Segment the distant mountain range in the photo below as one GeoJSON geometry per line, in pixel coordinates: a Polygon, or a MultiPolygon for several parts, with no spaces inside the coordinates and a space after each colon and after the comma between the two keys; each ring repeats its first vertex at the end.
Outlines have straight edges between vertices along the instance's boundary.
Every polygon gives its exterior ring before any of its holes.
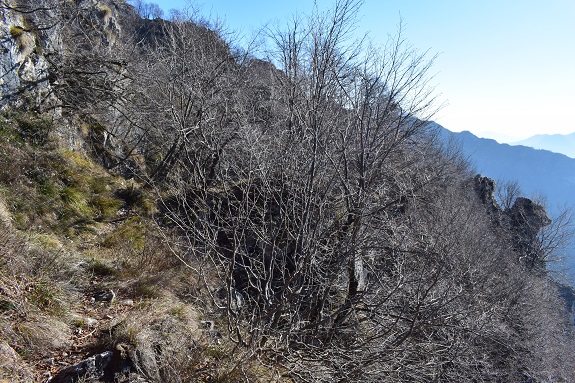
{"type": "Polygon", "coordinates": [[[575,158],[575,133],[565,135],[557,134],[550,135],[546,134],[536,135],[524,140],[510,143],[512,145],[521,145],[531,147],[537,149],[542,149],[563,154],[572,158],[575,158]]]}
{"type": "MultiPolygon", "coordinates": [[[[452,141],[459,145],[462,153],[476,169],[477,173],[490,177],[500,183],[506,181],[518,181],[521,187],[522,193],[525,197],[545,196],[547,201],[546,209],[551,217],[566,206],[575,207],[575,158],[571,158],[566,155],[519,145],[501,144],[491,139],[480,138],[467,131],[456,133],[450,131],[438,124],[432,123],[436,127],[441,138],[446,141],[452,141]]],[[[566,251],[566,266],[572,269],[570,276],[575,285],[575,237],[572,243],[566,251]]],[[[575,135],[570,135],[571,139],[575,139],[575,135]]]]}

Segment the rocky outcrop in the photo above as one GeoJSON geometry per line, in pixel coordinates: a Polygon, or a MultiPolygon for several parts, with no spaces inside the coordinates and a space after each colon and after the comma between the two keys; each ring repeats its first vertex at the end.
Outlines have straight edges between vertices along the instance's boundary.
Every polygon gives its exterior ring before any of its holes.
{"type": "Polygon", "coordinates": [[[519,197],[516,200],[509,213],[512,227],[524,237],[529,240],[534,239],[542,228],[550,224],[551,220],[548,216],[543,206],[540,205],[525,197],[519,197]]]}
{"type": "Polygon", "coordinates": [[[0,109],[10,105],[20,107],[27,103],[40,104],[50,93],[48,63],[44,55],[40,53],[40,45],[39,36],[32,30],[30,19],[26,13],[9,10],[2,10],[0,21],[0,70],[1,74],[0,81],[0,109]]]}
{"type": "Polygon", "coordinates": [[[49,381],[52,383],[73,383],[84,377],[99,379],[105,375],[105,371],[108,365],[112,361],[113,353],[109,351],[108,351],[92,356],[75,365],[70,366],[62,370],[49,381]]]}
{"type": "Polygon", "coordinates": [[[550,224],[551,220],[548,216],[544,207],[525,197],[517,197],[512,208],[507,211],[503,212],[495,197],[496,183],[493,179],[479,174],[474,177],[474,188],[483,205],[487,208],[488,212],[504,213],[509,224],[515,232],[520,232],[522,236],[529,239],[533,239],[542,228],[550,224]]]}
{"type": "Polygon", "coordinates": [[[477,174],[474,179],[474,188],[478,195],[482,203],[486,206],[487,210],[491,213],[498,212],[501,210],[497,202],[494,194],[496,187],[496,182],[492,179],[488,177],[477,174]]]}
{"type": "Polygon", "coordinates": [[[9,344],[2,340],[0,340],[0,382],[9,382],[3,378],[10,378],[10,381],[23,381],[21,382],[33,381],[33,374],[30,368],[22,360],[18,354],[9,344]]]}
{"type": "MultiPolygon", "coordinates": [[[[144,382],[148,381],[144,376],[136,372],[137,367],[134,363],[136,360],[136,353],[131,346],[124,344],[118,344],[113,351],[106,351],[92,356],[74,365],[69,366],[59,371],[50,381],[50,383],[73,383],[82,381],[117,382],[131,381],[144,382]]],[[[155,381],[160,381],[158,376],[157,376],[155,381]]]]}
{"type": "Polygon", "coordinates": [[[545,266],[543,250],[540,246],[540,242],[537,237],[540,230],[551,223],[551,220],[542,206],[527,198],[518,197],[507,215],[509,216],[513,239],[514,248],[520,253],[522,258],[525,259],[528,266],[534,268],[536,267],[544,270],[545,266]]]}
{"type": "Polygon", "coordinates": [[[60,102],[56,88],[67,85],[67,79],[63,79],[61,71],[68,69],[62,63],[62,58],[73,55],[80,50],[85,49],[91,50],[99,46],[111,48],[120,33],[119,14],[120,9],[127,6],[123,1],[118,4],[112,0],[82,0],[74,2],[39,2],[40,7],[33,2],[20,2],[13,0],[8,1],[0,16],[0,65],[2,74],[0,78],[0,109],[11,107],[39,109],[54,108],[60,102]]]}
{"type": "Polygon", "coordinates": [[[487,177],[477,174],[474,178],[474,188],[482,203],[490,215],[497,226],[509,231],[511,236],[514,248],[527,263],[531,267],[540,266],[544,268],[543,255],[539,249],[537,236],[542,228],[551,224],[551,220],[548,216],[544,207],[528,198],[522,197],[518,197],[511,208],[503,211],[497,202],[495,195],[496,185],[495,181],[487,177]]]}

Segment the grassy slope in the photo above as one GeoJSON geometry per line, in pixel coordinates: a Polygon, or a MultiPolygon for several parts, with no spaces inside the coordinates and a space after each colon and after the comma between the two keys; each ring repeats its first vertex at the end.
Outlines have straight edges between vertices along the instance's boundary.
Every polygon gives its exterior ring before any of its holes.
{"type": "Polygon", "coordinates": [[[244,357],[229,352],[231,345],[203,329],[202,319],[218,319],[218,313],[211,302],[203,284],[198,282],[193,273],[177,262],[153,220],[155,208],[152,194],[133,180],[126,180],[105,170],[84,154],[62,148],[51,138],[52,122],[37,116],[9,115],[0,119],[0,356],[0,381],[41,381],[68,365],[74,364],[92,354],[106,350],[126,350],[152,362],[144,363],[148,376],[160,376],[165,381],[235,381],[245,374],[264,375],[259,367],[251,371],[240,371],[238,361],[244,357]],[[112,301],[98,301],[98,294],[111,290],[115,295],[112,301]]]}

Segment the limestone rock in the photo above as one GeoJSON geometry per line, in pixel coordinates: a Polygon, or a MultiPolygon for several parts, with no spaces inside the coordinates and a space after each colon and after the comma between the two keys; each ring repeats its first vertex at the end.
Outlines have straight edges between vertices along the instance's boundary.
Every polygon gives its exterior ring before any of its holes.
{"type": "Polygon", "coordinates": [[[158,363],[157,362],[153,344],[151,340],[153,338],[153,334],[148,333],[146,330],[137,335],[136,340],[137,346],[135,349],[131,349],[129,353],[130,358],[138,374],[147,378],[152,381],[157,382],[161,381],[158,363]]]}
{"type": "Polygon", "coordinates": [[[113,354],[111,351],[107,351],[88,358],[75,365],[67,367],[56,374],[50,382],[53,383],[72,383],[78,381],[81,377],[99,378],[103,377],[107,366],[112,360],[113,354]]]}
{"type": "Polygon", "coordinates": [[[37,36],[26,27],[29,21],[25,19],[24,14],[8,10],[3,10],[0,17],[0,70],[3,74],[0,78],[0,109],[10,104],[17,107],[22,105],[25,99],[35,99],[34,102],[41,102],[40,98],[49,94],[48,79],[48,64],[44,56],[37,53],[38,43],[37,36]]]}
{"type": "Polygon", "coordinates": [[[106,291],[101,291],[95,294],[92,299],[96,302],[113,302],[115,299],[116,295],[113,290],[104,290],[106,291]]]}
{"type": "Polygon", "coordinates": [[[113,0],[80,0],[75,2],[62,2],[36,10],[26,2],[7,2],[20,11],[4,8],[0,14],[0,79],[0,109],[8,107],[28,107],[41,109],[45,106],[55,106],[58,102],[55,89],[68,81],[60,78],[62,66],[59,60],[81,49],[81,44],[69,36],[88,36],[92,46],[102,46],[109,50],[113,46],[120,31],[118,6],[113,0]],[[70,13],[75,13],[75,17],[70,17],[70,13]]]}
{"type": "Polygon", "coordinates": [[[500,208],[497,202],[494,194],[496,187],[496,182],[492,179],[488,177],[477,174],[474,179],[474,187],[480,199],[490,212],[500,211],[500,208]]]}
{"type": "Polygon", "coordinates": [[[10,381],[32,381],[32,373],[28,367],[21,359],[17,352],[4,341],[0,340],[0,381],[4,382],[3,378],[10,378],[10,381]]]}
{"type": "Polygon", "coordinates": [[[539,241],[537,237],[540,230],[547,225],[551,224],[551,220],[542,206],[527,198],[518,197],[508,213],[511,227],[514,237],[514,247],[520,254],[522,259],[524,259],[529,267],[545,268],[545,263],[544,261],[545,255],[539,245],[539,241]]]}
{"type": "Polygon", "coordinates": [[[540,205],[527,198],[519,197],[516,200],[510,212],[511,224],[515,229],[520,231],[526,238],[534,238],[541,229],[551,223],[551,220],[548,216],[543,206],[540,205]]]}

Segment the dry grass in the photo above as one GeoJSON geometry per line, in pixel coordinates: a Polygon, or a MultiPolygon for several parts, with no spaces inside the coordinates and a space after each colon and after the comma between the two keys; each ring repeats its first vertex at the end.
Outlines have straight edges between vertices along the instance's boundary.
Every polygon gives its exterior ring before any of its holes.
{"type": "Polygon", "coordinates": [[[137,362],[137,368],[143,375],[159,381],[171,383],[196,382],[218,382],[222,383],[249,382],[269,382],[280,381],[274,369],[261,364],[249,350],[239,348],[225,338],[225,328],[209,329],[201,319],[204,315],[167,292],[160,299],[150,300],[133,311],[122,316],[112,324],[109,332],[111,336],[108,342],[115,347],[130,350],[132,360],[137,362]]]}
{"type": "Polygon", "coordinates": [[[48,231],[73,237],[83,233],[97,231],[98,223],[114,220],[121,216],[125,202],[115,195],[115,190],[121,188],[124,182],[121,178],[110,174],[96,164],[83,154],[56,147],[49,137],[49,132],[53,129],[50,121],[42,118],[17,116],[0,123],[0,162],[7,165],[0,168],[0,184],[4,185],[3,192],[5,208],[12,217],[11,223],[20,230],[26,230],[32,227],[42,227],[48,231]]]}
{"type": "Polygon", "coordinates": [[[51,129],[44,120],[32,117],[0,121],[0,161],[7,166],[0,168],[0,337],[0,381],[28,382],[41,380],[44,373],[55,373],[60,362],[72,364],[98,350],[125,350],[141,375],[165,382],[218,382],[273,381],[271,370],[259,364],[247,350],[241,350],[228,340],[223,313],[213,303],[211,293],[218,288],[219,278],[210,277],[210,264],[173,253],[176,236],[167,229],[158,227],[152,215],[157,213],[152,197],[138,184],[109,173],[84,154],[56,147],[43,133],[51,129]],[[93,302],[95,292],[112,290],[117,297],[111,302],[93,302]],[[214,331],[205,327],[204,319],[216,323],[214,331]],[[180,262],[185,258],[191,268],[180,262]]]}
{"type": "Polygon", "coordinates": [[[12,218],[10,213],[4,201],[2,196],[0,194],[0,228],[10,228],[12,225],[12,218]]]}
{"type": "Polygon", "coordinates": [[[34,381],[34,376],[33,372],[13,348],[8,345],[4,340],[0,340],[0,382],[29,382],[34,381]]]}
{"type": "Polygon", "coordinates": [[[67,322],[69,302],[73,301],[71,294],[64,289],[57,275],[61,268],[59,254],[48,246],[45,250],[40,244],[44,238],[36,238],[30,239],[12,230],[5,230],[0,233],[0,309],[2,313],[0,317],[0,334],[3,341],[0,360],[8,361],[0,366],[0,377],[8,378],[12,381],[36,381],[35,377],[40,373],[36,368],[39,362],[51,356],[53,352],[60,352],[69,348],[71,329],[67,322]]]}

